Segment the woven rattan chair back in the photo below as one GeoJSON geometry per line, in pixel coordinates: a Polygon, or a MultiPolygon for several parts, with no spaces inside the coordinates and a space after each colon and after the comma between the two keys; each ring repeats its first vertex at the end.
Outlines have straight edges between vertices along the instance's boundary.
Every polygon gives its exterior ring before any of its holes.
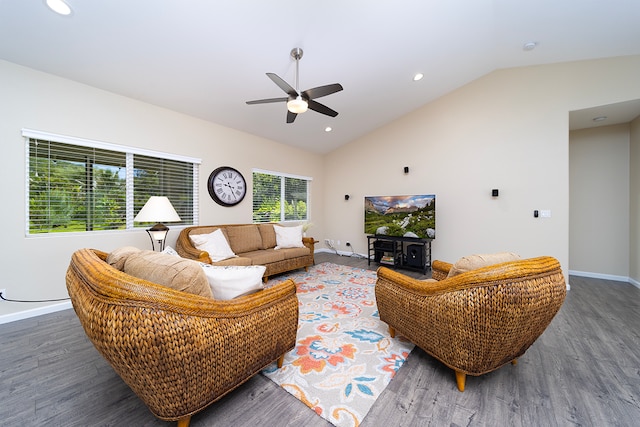
{"type": "Polygon", "coordinates": [[[455,371],[459,390],[464,391],[466,374],[477,376],[494,370],[510,362],[515,363],[545,330],[562,305],[566,294],[565,280],[558,261],[550,256],[504,263],[467,272],[447,279],[451,264],[438,261],[433,261],[433,277],[441,280],[434,282],[420,281],[384,267],[379,268],[376,286],[376,297],[381,320],[388,324],[391,334],[399,333],[455,371]]]}
{"type": "Polygon", "coordinates": [[[178,422],[178,426],[187,426],[192,416],[234,389],[294,347],[298,322],[298,303],[294,283],[290,280],[253,294],[228,301],[219,301],[177,291],[126,274],[105,263],[107,254],[98,250],[82,249],[73,253],[66,277],[67,287],[75,311],[86,333],[96,348],[120,376],[159,419],[178,422]]]}

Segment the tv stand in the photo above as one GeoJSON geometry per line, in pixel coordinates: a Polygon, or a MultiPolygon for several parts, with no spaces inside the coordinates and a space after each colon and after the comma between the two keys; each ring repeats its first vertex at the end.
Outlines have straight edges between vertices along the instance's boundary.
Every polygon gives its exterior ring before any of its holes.
{"type": "Polygon", "coordinates": [[[401,268],[421,271],[425,274],[431,267],[431,239],[424,239],[408,237],[380,235],[368,235],[368,265],[370,265],[372,260],[378,264],[394,268],[401,268]]]}

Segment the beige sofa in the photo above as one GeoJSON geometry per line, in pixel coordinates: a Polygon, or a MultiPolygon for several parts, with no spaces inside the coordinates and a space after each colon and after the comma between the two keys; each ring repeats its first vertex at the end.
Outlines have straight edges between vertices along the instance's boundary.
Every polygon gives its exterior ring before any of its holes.
{"type": "Polygon", "coordinates": [[[189,227],[182,230],[177,240],[176,249],[180,256],[219,266],[231,265],[236,266],[263,265],[267,268],[262,279],[266,282],[271,275],[277,274],[301,268],[306,269],[314,263],[314,239],[309,237],[302,237],[303,247],[276,248],[277,244],[275,227],[281,226],[271,223],[265,224],[239,224],[196,226],[189,227]],[[235,256],[221,261],[213,262],[208,252],[195,247],[191,237],[195,235],[204,235],[214,232],[217,228],[221,230],[235,256]]]}

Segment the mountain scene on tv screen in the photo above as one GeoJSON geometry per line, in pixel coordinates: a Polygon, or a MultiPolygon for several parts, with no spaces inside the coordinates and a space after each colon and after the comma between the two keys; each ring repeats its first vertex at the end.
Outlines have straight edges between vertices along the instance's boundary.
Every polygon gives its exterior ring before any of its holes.
{"type": "Polygon", "coordinates": [[[365,234],[397,236],[435,239],[435,195],[414,195],[412,196],[387,196],[365,197],[365,234]]]}

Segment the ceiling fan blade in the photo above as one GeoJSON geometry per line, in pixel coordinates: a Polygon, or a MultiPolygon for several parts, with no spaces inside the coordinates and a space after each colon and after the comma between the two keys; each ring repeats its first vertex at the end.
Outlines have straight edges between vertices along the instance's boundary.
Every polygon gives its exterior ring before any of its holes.
{"type": "Polygon", "coordinates": [[[343,90],[343,88],[340,84],[336,83],[336,84],[325,85],[306,90],[302,92],[302,95],[308,99],[313,99],[329,95],[336,92],[343,90]]]}
{"type": "Polygon", "coordinates": [[[273,73],[266,73],[267,76],[286,93],[290,96],[294,98],[298,96],[298,94],[296,90],[280,77],[273,73]]]}
{"type": "Polygon", "coordinates": [[[308,108],[319,113],[327,115],[332,117],[336,117],[339,113],[322,104],[310,99],[308,102],[308,108]]]}
{"type": "Polygon", "coordinates": [[[284,102],[288,101],[289,97],[283,97],[281,98],[274,98],[264,99],[258,100],[248,101],[245,103],[251,105],[256,104],[272,103],[279,102],[284,102]]]}
{"type": "Polygon", "coordinates": [[[297,115],[298,114],[287,111],[287,116],[286,123],[293,123],[297,116],[297,115]]]}

